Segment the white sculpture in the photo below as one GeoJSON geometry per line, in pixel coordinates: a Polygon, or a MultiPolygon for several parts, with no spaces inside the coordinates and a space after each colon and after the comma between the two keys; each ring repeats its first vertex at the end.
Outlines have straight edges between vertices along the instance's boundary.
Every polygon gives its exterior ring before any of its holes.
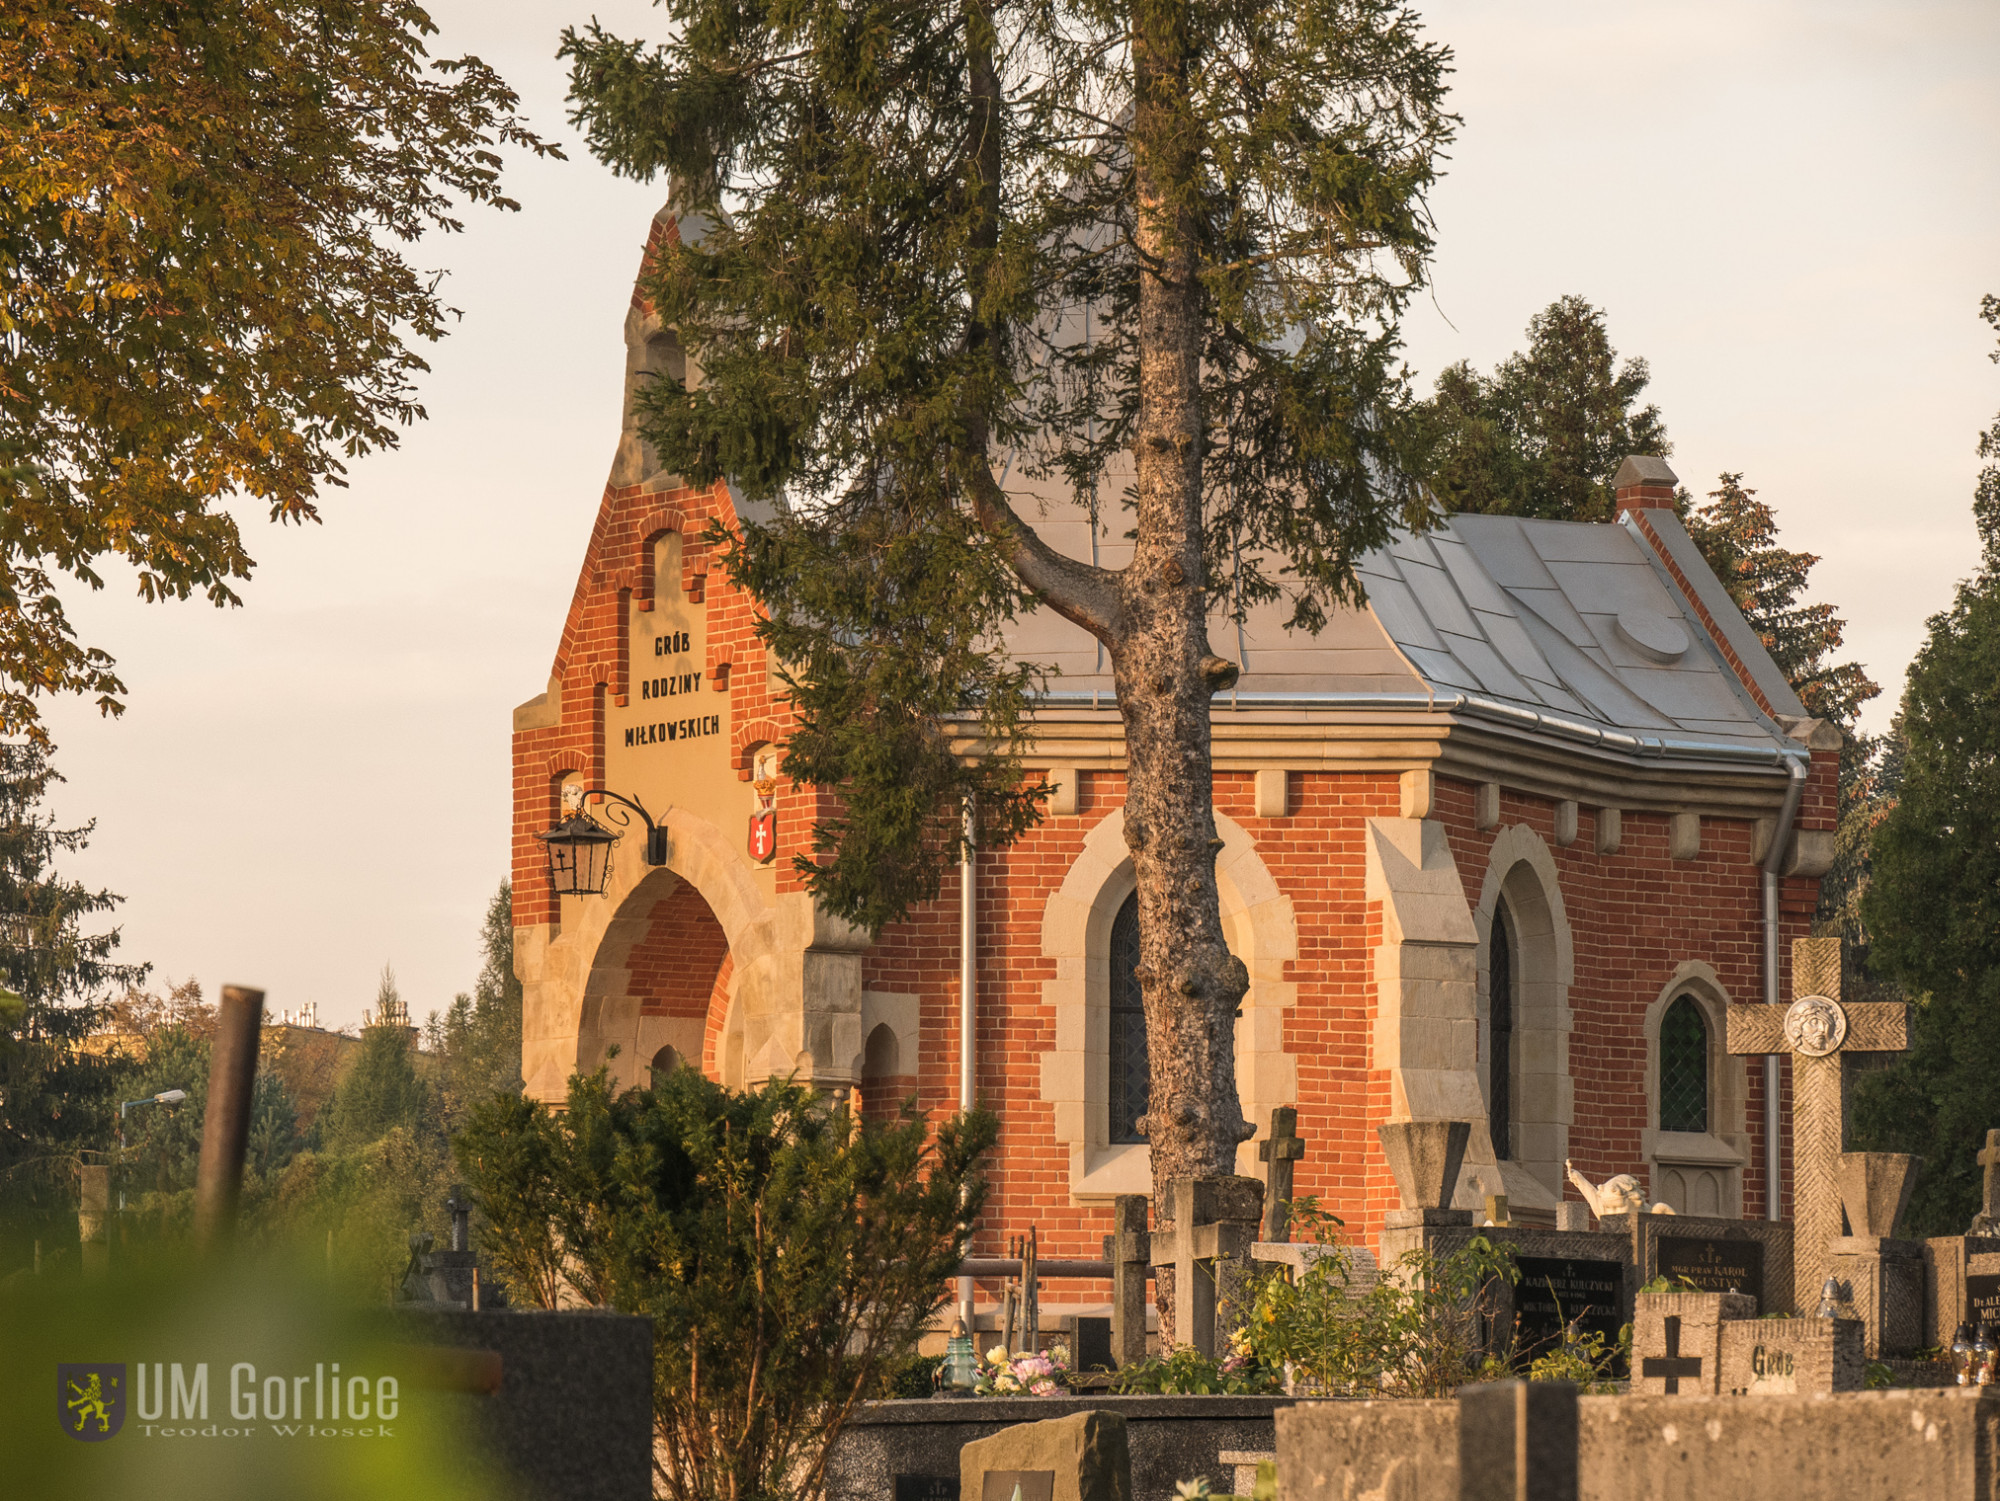
{"type": "MultiPolygon", "coordinates": [[[[1565,1168],[1567,1177],[1576,1187],[1595,1218],[1630,1212],[1647,1212],[1649,1208],[1638,1180],[1631,1174],[1618,1174],[1600,1185],[1593,1185],[1566,1159],[1565,1168]]],[[[1662,1201],[1650,1205],[1650,1212],[1658,1214],[1674,1214],[1673,1208],[1662,1201]]]]}

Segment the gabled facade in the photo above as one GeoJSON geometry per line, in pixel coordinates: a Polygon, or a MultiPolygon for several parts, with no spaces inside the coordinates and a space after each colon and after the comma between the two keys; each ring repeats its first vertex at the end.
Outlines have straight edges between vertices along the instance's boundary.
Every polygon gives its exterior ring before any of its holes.
{"type": "MultiPolygon", "coordinates": [[[[1241,1101],[1263,1138],[1274,1106],[1295,1105],[1307,1150],[1295,1183],[1371,1243],[1396,1194],[1374,1134],[1382,1119],[1452,1117],[1476,1121],[1458,1201],[1506,1192],[1516,1218],[1552,1223],[1568,1158],[1593,1178],[1632,1171],[1659,1197],[1688,1212],[1762,1216],[1770,1204],[1763,1069],[1722,1049],[1726,1007],[1766,1000],[1765,954],[1804,934],[1832,853],[1838,732],[1809,718],[1680,527],[1665,464],[1637,458],[1619,476],[1620,519],[1595,526],[1470,516],[1366,559],[1367,608],[1340,612],[1316,638],[1287,632],[1270,611],[1212,626],[1212,644],[1243,670],[1214,708],[1219,880],[1229,941],[1252,977],[1236,1029],[1241,1101]]],[[[956,1108],[961,1067],[960,960],[967,934],[958,885],[875,941],[816,910],[790,869],[822,802],[770,775],[788,725],[748,599],[722,577],[701,536],[738,514],[726,485],[699,492],[660,472],[628,427],[602,500],[546,691],[514,713],[516,962],[527,992],[523,1068],[531,1095],[558,1100],[571,1073],[605,1064],[627,1085],[682,1062],[734,1086],[791,1074],[882,1108],[913,1094],[926,1112],[956,1108]],[[670,832],[667,866],[649,869],[627,840],[602,898],[553,898],[537,834],[557,821],[565,784],[602,785],[643,800],[670,832]],[[752,815],[774,812],[772,858],[752,850],[752,815]]],[[[1044,1256],[1095,1255],[1115,1195],[1149,1189],[1148,1149],[1131,1129],[1146,1083],[1127,944],[1133,876],[1122,834],[1123,752],[1109,669],[1090,638],[1044,611],[1020,624],[1016,649],[1056,668],[1028,760],[1058,784],[1049,819],[1012,848],[979,858],[970,927],[977,995],[971,1049],[977,1094],[1003,1121],[981,1248],[1037,1224],[1044,1256]]],[[[678,367],[674,341],[636,300],[627,323],[628,374],[678,367]]],[[[1089,518],[1066,502],[1040,496],[1043,535],[1080,558],[1093,555],[1089,518]]],[[[1122,523],[1097,535],[1099,560],[1120,564],[1122,523]]],[[[1261,1176],[1254,1140],[1238,1169],[1261,1176]]]]}

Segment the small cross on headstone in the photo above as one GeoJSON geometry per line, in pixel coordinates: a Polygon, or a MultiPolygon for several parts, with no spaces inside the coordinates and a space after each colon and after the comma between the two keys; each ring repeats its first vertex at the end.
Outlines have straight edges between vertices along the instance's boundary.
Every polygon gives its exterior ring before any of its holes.
{"type": "Polygon", "coordinates": [[[1793,943],[1792,981],[1795,999],[1789,1007],[1760,1005],[1730,1006],[1727,1016],[1727,1051],[1732,1054],[1791,1054],[1793,1115],[1794,1307],[1815,1308],[1826,1269],[1829,1242],[1843,1233],[1843,1214],[1838,1177],[1844,1144],[1845,1096],[1844,1054],[1860,1052],[1899,1052],[1908,1046],[1908,1007],[1902,1003],[1842,1003],[1840,939],[1802,938],[1793,943]]]}
{"type": "Polygon", "coordinates": [[[1990,1237],[2000,1236],[2000,1130],[1989,1130],[1986,1136],[1986,1146],[1977,1156],[1976,1160],[1983,1169],[1983,1193],[1982,1208],[1968,1229],[1967,1235],[1990,1237]]]}
{"type": "Polygon", "coordinates": [[[1667,1395],[1678,1395],[1680,1378],[1698,1379],[1702,1374],[1703,1361],[1700,1357],[1680,1355],[1681,1317],[1669,1314],[1664,1320],[1665,1355],[1661,1357],[1645,1357],[1641,1363],[1641,1376],[1649,1378],[1665,1378],[1667,1395]]]}
{"type": "Polygon", "coordinates": [[[1258,1146],[1259,1159],[1268,1164],[1261,1239],[1267,1242],[1289,1241],[1289,1215],[1294,1186],[1294,1163],[1305,1157],[1305,1143],[1297,1134],[1297,1112],[1294,1106],[1282,1106],[1273,1109],[1270,1136],[1258,1146]]]}

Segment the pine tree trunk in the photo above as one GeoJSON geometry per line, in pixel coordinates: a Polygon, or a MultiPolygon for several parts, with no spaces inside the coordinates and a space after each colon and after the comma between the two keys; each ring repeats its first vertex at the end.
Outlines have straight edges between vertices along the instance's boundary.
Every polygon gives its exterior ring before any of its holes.
{"type": "MultiPolygon", "coordinates": [[[[1247,970],[1227,949],[1221,925],[1215,867],[1210,700],[1222,677],[1206,639],[1202,560],[1203,417],[1200,385],[1203,318],[1191,212],[1195,186],[1186,71],[1184,13],[1179,5],[1141,2],[1134,17],[1136,225],[1142,268],[1138,314],[1139,418],[1136,431],[1137,523],[1135,553],[1120,581],[1122,629],[1110,644],[1128,757],[1125,836],[1135,862],[1140,936],[1139,978],[1146,1016],[1150,1081],[1149,1106],[1142,1128],[1151,1148],[1155,1225],[1165,1228],[1171,1179],[1233,1173],[1236,1146],[1252,1133],[1241,1114],[1234,1069],[1234,1017],[1247,987],[1247,970]]],[[[1171,1329],[1172,1278],[1158,1282],[1163,1348],[1186,1337],[1171,1329]]]]}

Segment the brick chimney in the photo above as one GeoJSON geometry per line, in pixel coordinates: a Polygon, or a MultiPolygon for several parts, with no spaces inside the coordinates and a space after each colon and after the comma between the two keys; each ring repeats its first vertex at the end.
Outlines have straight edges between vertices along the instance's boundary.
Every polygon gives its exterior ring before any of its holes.
{"type": "Polygon", "coordinates": [[[1622,519],[1628,512],[1658,508],[1672,509],[1678,478],[1664,460],[1653,456],[1632,455],[1625,458],[1613,481],[1618,518],[1622,519]]]}

